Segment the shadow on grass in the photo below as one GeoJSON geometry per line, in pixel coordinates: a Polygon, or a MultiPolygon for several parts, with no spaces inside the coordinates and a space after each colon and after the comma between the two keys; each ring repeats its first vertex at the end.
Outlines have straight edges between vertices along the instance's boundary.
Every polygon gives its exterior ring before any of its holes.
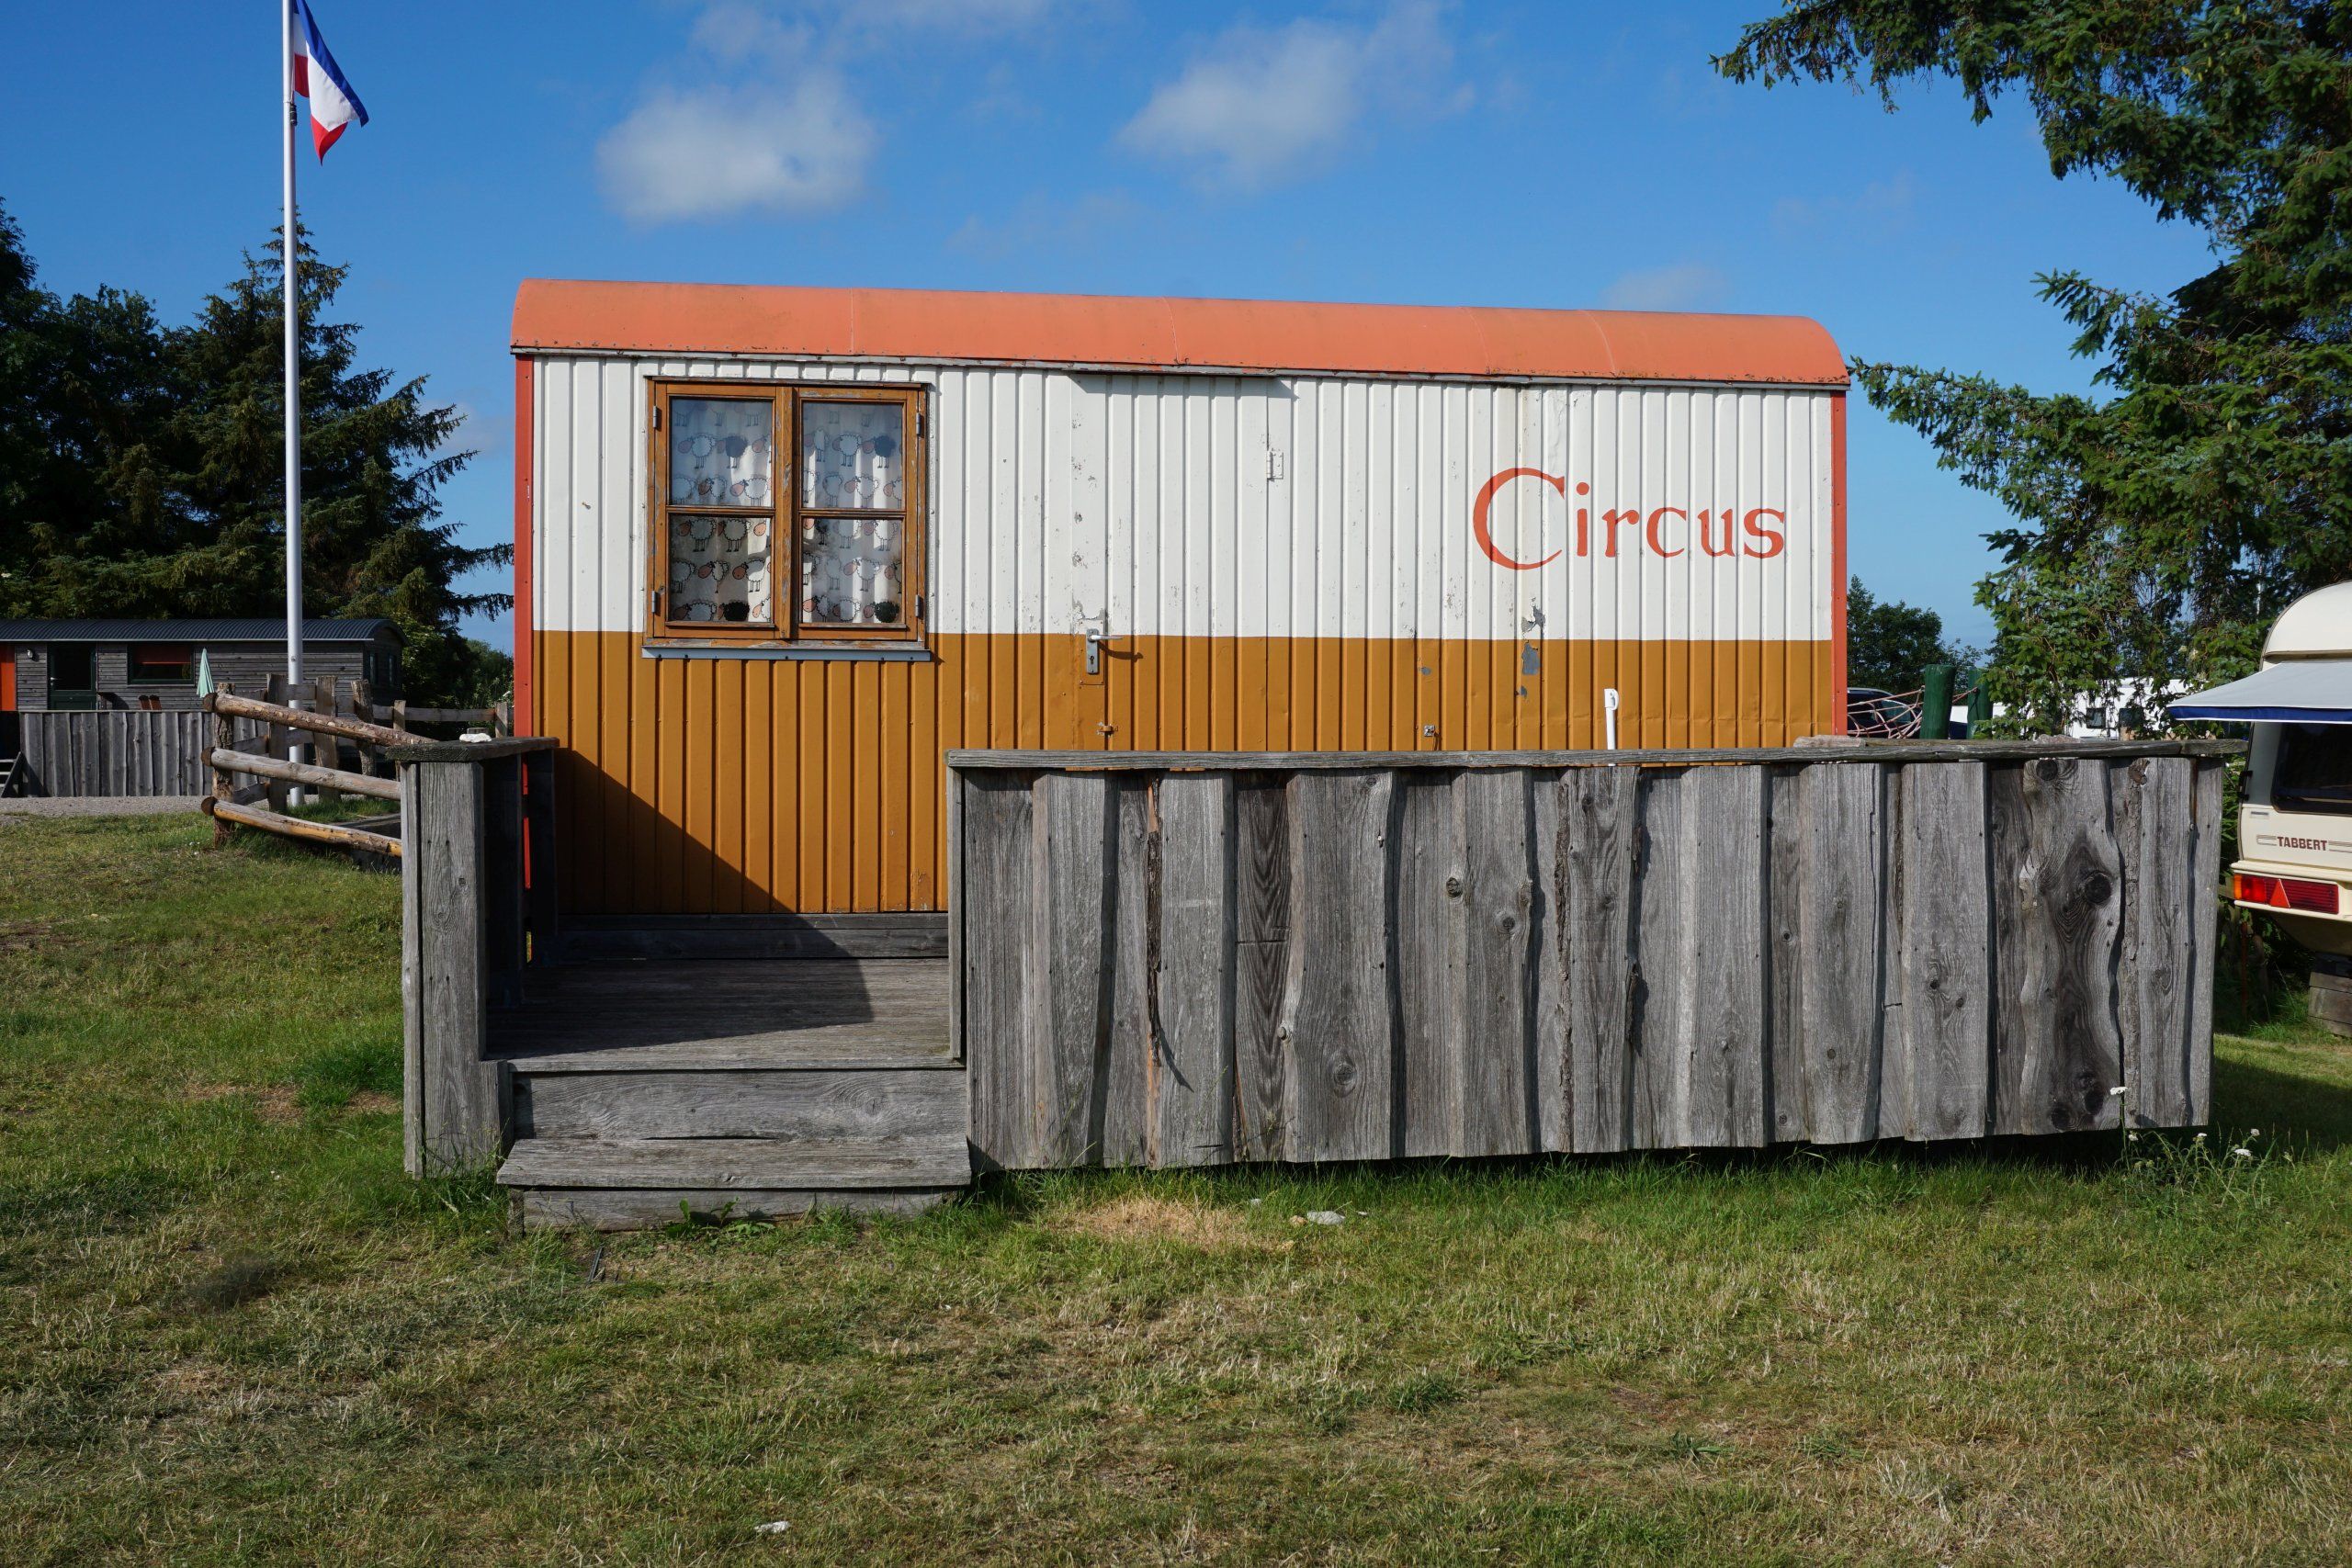
{"type": "Polygon", "coordinates": [[[2352,1087],[2316,1077],[2280,1071],[2242,1061],[2218,1059],[2213,1067],[2214,1124],[2221,1129],[2261,1128],[2266,1133],[2305,1142],[2315,1151],[2332,1150],[2352,1143],[2352,1087]]]}

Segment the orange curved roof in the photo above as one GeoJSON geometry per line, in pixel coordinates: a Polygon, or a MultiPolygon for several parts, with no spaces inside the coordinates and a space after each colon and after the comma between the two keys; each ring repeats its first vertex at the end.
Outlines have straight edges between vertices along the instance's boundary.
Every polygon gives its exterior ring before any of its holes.
{"type": "Polygon", "coordinates": [[[1219,369],[1487,378],[1549,378],[1844,387],[1848,378],[1837,344],[1820,324],[1803,317],[1349,304],[765,286],[732,286],[527,279],[519,288],[512,327],[514,350],[830,356],[919,361],[1065,364],[1158,370],[1219,369]]]}

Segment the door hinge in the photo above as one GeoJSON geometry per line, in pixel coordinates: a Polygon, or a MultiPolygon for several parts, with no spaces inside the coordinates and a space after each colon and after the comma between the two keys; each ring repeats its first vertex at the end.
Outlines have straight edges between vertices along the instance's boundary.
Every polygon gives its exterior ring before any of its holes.
{"type": "Polygon", "coordinates": [[[662,409],[657,405],[651,410],[651,428],[656,431],[662,429],[662,409]]]}
{"type": "Polygon", "coordinates": [[[916,594],[914,602],[914,611],[916,619],[920,622],[927,619],[926,596],[922,594],[916,594]]]}
{"type": "Polygon", "coordinates": [[[1283,456],[1280,450],[1269,448],[1266,455],[1265,478],[1270,480],[1283,479],[1283,456]]]}
{"type": "Polygon", "coordinates": [[[651,618],[658,623],[661,617],[662,603],[662,590],[657,587],[650,592],[650,607],[651,618]]]}
{"type": "Polygon", "coordinates": [[[927,412],[918,412],[916,424],[916,433],[919,437],[928,436],[928,418],[927,412]]]}

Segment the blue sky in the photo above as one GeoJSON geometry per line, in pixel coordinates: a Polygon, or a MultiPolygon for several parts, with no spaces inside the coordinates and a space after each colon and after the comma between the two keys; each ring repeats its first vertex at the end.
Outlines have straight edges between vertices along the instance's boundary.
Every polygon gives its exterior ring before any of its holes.
{"type": "MultiPolygon", "coordinates": [[[[2167,288],[2205,266],[2202,239],[2098,181],[2055,182],[2021,104],[1976,127],[1949,88],[1915,89],[1895,116],[1843,86],[1734,87],[1707,65],[1770,0],[1628,7],[1468,0],[1340,0],[1320,5],[1150,4],[1141,0],[598,0],[501,6],[317,0],[319,24],[373,118],[301,172],[305,218],[324,254],[353,265],[341,313],[363,324],[362,355],[467,409],[477,464],[446,492],[449,515],[483,540],[511,536],[509,316],[515,281],[538,276],[1791,312],[1822,320],[1849,355],[1982,371],[2048,390],[2086,385],[2062,323],[2033,294],[2035,272],[2074,267],[2129,288],[2167,288]]],[[[277,222],[277,16],[271,3],[119,3],[106,8],[107,91],[93,100],[87,7],[21,7],[8,23],[11,90],[0,98],[0,190],[53,289],[127,287],[183,319],[277,222]]],[[[1924,442],[1857,404],[1849,431],[1850,566],[1878,592],[1936,607],[1962,638],[1990,637],[1972,597],[2000,509],[1937,470],[1924,442]]],[[[504,645],[503,621],[473,628],[504,645]]]]}

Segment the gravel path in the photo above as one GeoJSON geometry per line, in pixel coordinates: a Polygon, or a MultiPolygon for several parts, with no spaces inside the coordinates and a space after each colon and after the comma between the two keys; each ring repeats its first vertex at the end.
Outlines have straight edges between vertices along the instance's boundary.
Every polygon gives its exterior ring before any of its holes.
{"type": "Polygon", "coordinates": [[[69,796],[0,799],[0,823],[13,818],[47,818],[122,816],[197,812],[201,796],[69,796]]]}

